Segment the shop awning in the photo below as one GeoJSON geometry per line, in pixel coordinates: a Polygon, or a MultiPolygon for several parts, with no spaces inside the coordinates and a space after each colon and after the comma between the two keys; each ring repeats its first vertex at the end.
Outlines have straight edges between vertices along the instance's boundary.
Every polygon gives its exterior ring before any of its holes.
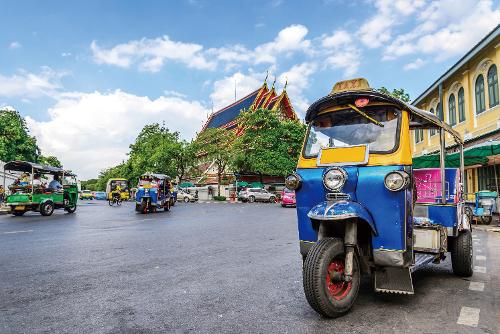
{"type": "MultiPolygon", "coordinates": [[[[483,165],[487,164],[489,156],[500,154],[500,141],[489,141],[470,147],[464,150],[464,166],[483,165]]],[[[413,158],[413,168],[439,168],[439,153],[426,155],[413,158]]],[[[460,165],[460,153],[458,152],[446,156],[446,160],[445,161],[446,167],[458,168],[460,165]]]]}
{"type": "Polygon", "coordinates": [[[241,182],[237,182],[237,186],[240,187],[248,187],[249,183],[248,185],[248,182],[242,181],[241,182]]]}
{"type": "Polygon", "coordinates": [[[194,184],[190,182],[184,182],[180,184],[179,187],[182,188],[194,187],[194,184]]]}

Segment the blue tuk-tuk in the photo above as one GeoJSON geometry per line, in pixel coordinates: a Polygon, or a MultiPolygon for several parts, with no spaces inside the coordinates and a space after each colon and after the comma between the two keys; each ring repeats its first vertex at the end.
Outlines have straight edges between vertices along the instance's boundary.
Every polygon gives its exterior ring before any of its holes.
{"type": "Polygon", "coordinates": [[[306,299],[314,310],[326,317],[337,317],[349,311],[358,296],[361,274],[373,274],[376,292],[403,294],[413,294],[412,272],[429,263],[440,263],[450,251],[453,270],[456,275],[467,277],[473,274],[473,251],[470,222],[464,213],[463,184],[463,143],[459,134],[433,114],[416,108],[398,99],[371,89],[365,79],[355,79],[337,83],[330,94],[313,103],[306,113],[307,133],[296,171],[285,179],[287,187],[296,191],[296,196],[300,249],[303,259],[303,283],[306,299]],[[410,145],[410,130],[433,129],[439,133],[440,145],[440,167],[419,170],[412,167],[412,153],[410,145]],[[461,168],[445,168],[446,133],[450,134],[460,151],[461,168]]]}
{"type": "Polygon", "coordinates": [[[496,200],[498,196],[497,192],[485,190],[483,190],[475,193],[474,209],[467,207],[467,212],[471,220],[475,219],[480,221],[481,223],[490,225],[493,217],[493,209],[496,200]]]}
{"type": "Polygon", "coordinates": [[[135,192],[136,211],[142,213],[155,212],[160,209],[164,209],[164,211],[169,211],[171,206],[170,177],[164,174],[146,173],[139,177],[139,180],[136,193],[135,192]]]}

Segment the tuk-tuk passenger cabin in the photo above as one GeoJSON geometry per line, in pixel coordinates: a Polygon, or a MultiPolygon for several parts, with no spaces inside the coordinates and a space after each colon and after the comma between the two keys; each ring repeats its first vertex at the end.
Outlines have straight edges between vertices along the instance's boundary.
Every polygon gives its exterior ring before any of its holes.
{"type": "MultiPolygon", "coordinates": [[[[76,175],[61,168],[24,161],[12,161],[4,164],[4,171],[22,173],[17,181],[9,187],[9,194],[6,196],[4,204],[11,213],[16,216],[20,216],[29,211],[36,211],[45,216],[49,216],[53,214],[54,209],[63,209],[69,213],[75,212],[77,207],[78,191],[76,179],[76,175]],[[55,189],[43,185],[41,181],[34,182],[35,175],[39,176],[50,175],[52,179],[57,178],[62,188],[55,189]],[[30,177],[26,180],[22,180],[22,174],[30,177]]],[[[4,174],[4,188],[5,186],[5,172],[4,174]]]]}
{"type": "Polygon", "coordinates": [[[311,307],[324,316],[335,317],[343,314],[351,308],[358,294],[361,272],[374,274],[375,290],[380,292],[414,294],[411,272],[430,262],[439,263],[450,251],[454,273],[461,276],[472,276],[472,242],[469,222],[463,212],[464,202],[462,197],[463,163],[463,144],[459,134],[431,113],[416,108],[398,99],[371,89],[364,78],[337,83],[330,94],[313,103],[306,113],[307,132],[296,172],[286,178],[287,187],[296,191],[297,211],[301,253],[304,261],[303,282],[306,297],[311,307]],[[434,129],[439,133],[441,141],[440,169],[413,170],[410,142],[410,129],[434,129]],[[461,169],[445,169],[445,133],[453,138],[461,151],[461,169]]]}

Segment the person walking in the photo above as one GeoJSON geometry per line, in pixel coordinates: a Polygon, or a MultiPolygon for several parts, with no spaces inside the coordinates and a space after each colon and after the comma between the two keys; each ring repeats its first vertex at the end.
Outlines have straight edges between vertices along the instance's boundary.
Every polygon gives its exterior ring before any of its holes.
{"type": "Polygon", "coordinates": [[[5,194],[5,192],[4,188],[1,184],[0,187],[0,204],[3,203],[5,194]]]}

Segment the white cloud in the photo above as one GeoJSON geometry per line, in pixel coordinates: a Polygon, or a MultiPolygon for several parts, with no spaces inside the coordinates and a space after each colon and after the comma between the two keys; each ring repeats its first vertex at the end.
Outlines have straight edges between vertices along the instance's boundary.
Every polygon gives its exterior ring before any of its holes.
{"type": "Polygon", "coordinates": [[[250,49],[241,44],[230,45],[217,48],[206,49],[200,44],[172,41],[167,35],[160,38],[135,40],[108,48],[100,47],[95,40],[90,45],[94,61],[99,64],[113,65],[124,68],[129,68],[136,64],[139,70],[157,72],[163,67],[166,61],[177,61],[183,63],[190,68],[205,70],[215,70],[219,63],[223,63],[226,71],[231,70],[243,64],[268,64],[275,65],[279,56],[288,57],[297,52],[312,54],[311,48],[311,41],[305,38],[309,30],[303,25],[294,24],[284,28],[278,34],[273,41],[262,44],[250,49]]]}
{"type": "Polygon", "coordinates": [[[9,44],[9,49],[17,49],[22,47],[21,43],[17,42],[18,41],[14,41],[9,44]]]}
{"type": "Polygon", "coordinates": [[[410,70],[415,70],[423,66],[426,62],[420,58],[417,58],[416,60],[405,65],[404,65],[403,69],[407,71],[410,70]]]}
{"type": "Polygon", "coordinates": [[[361,51],[353,41],[353,38],[349,32],[345,30],[337,30],[331,36],[325,35],[319,39],[323,49],[320,51],[326,56],[324,63],[330,68],[343,70],[343,77],[351,77],[357,72],[361,62],[361,51]]]}
{"type": "Polygon", "coordinates": [[[11,98],[15,97],[34,98],[46,96],[54,96],[61,87],[60,82],[60,78],[68,74],[67,72],[54,70],[49,67],[42,67],[41,71],[37,74],[28,72],[24,70],[19,70],[17,74],[7,76],[0,74],[0,96],[11,98]]]}
{"type": "Polygon", "coordinates": [[[201,103],[174,96],[163,96],[153,99],[146,96],[138,96],[118,90],[107,93],[96,92],[90,93],[67,93],[59,95],[56,104],[48,110],[49,120],[45,121],[37,121],[30,117],[26,118],[31,133],[36,136],[43,153],[60,157],[65,167],[74,170],[83,179],[94,177],[99,170],[117,164],[126,159],[129,144],[133,142],[143,126],[155,122],[164,122],[170,130],[179,131],[184,138],[190,138],[200,129],[206,117],[207,110],[201,103]]]}
{"type": "Polygon", "coordinates": [[[364,45],[369,48],[376,48],[382,46],[391,41],[393,34],[393,28],[403,23],[407,18],[425,5],[425,0],[375,0],[370,2],[372,2],[376,8],[376,13],[364,23],[363,23],[357,33],[364,45]]]}
{"type": "Polygon", "coordinates": [[[166,61],[175,61],[183,63],[190,68],[209,70],[215,69],[215,63],[206,59],[202,53],[203,46],[193,43],[187,43],[172,41],[167,35],[160,38],[135,40],[127,43],[117,45],[109,49],[103,48],[97,45],[96,41],[93,41],[90,46],[94,57],[94,61],[100,64],[106,64],[127,68],[136,63],[141,71],[157,72],[162,68],[166,61]]]}
{"type": "Polygon", "coordinates": [[[235,100],[235,86],[236,88],[236,99],[239,99],[254,91],[262,85],[266,73],[256,73],[244,74],[240,72],[237,72],[230,76],[227,76],[222,79],[218,80],[213,83],[213,92],[209,95],[214,105],[214,112],[234,102],[235,100]]]}
{"type": "Polygon", "coordinates": [[[305,62],[293,66],[287,71],[282,73],[278,78],[278,82],[283,86],[288,81],[287,90],[288,94],[296,111],[297,112],[303,115],[310,103],[304,95],[305,90],[310,87],[310,78],[316,71],[318,67],[317,64],[310,62],[305,62]]]}
{"type": "Polygon", "coordinates": [[[437,62],[465,53],[500,22],[500,8],[489,0],[480,1],[470,0],[461,1],[459,6],[456,1],[446,0],[443,1],[431,1],[421,13],[416,18],[416,26],[409,32],[398,36],[385,48],[383,59],[390,60],[412,54],[419,54],[434,55],[437,62]]]}

